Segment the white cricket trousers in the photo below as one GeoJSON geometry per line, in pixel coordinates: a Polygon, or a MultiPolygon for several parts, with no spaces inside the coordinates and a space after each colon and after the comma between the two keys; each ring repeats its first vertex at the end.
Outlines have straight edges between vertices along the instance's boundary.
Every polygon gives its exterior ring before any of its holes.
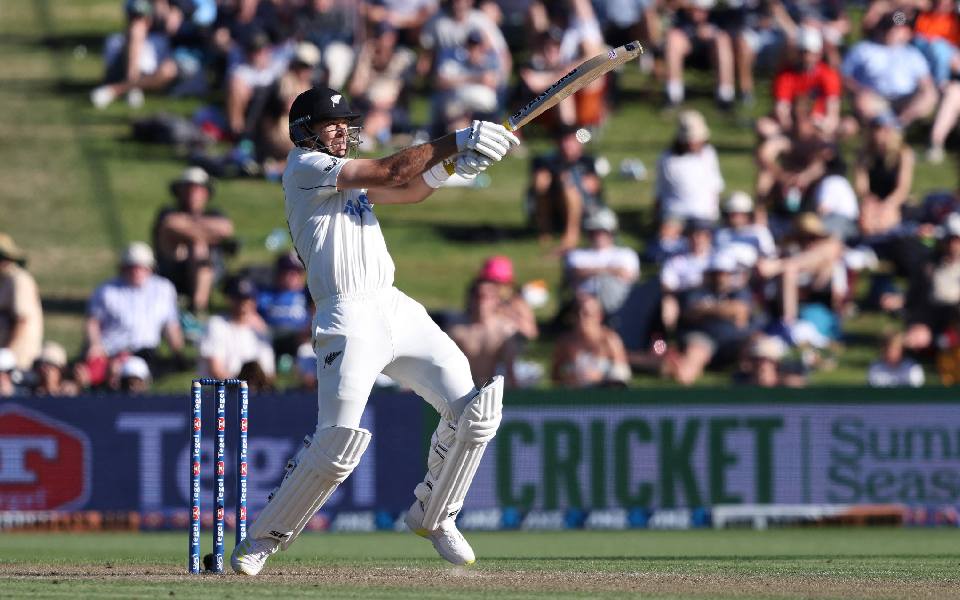
{"type": "Polygon", "coordinates": [[[317,358],[318,428],[334,426],[359,428],[362,414],[377,376],[382,372],[423,397],[447,420],[455,423],[473,395],[474,387],[468,361],[457,346],[428,315],[424,307],[394,287],[369,292],[341,295],[318,301],[314,325],[314,348],[317,358]]]}

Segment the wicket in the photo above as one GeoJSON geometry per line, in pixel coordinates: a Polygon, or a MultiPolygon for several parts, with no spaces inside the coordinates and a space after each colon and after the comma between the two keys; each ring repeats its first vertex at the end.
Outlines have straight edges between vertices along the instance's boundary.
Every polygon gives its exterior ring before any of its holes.
{"type": "Polygon", "coordinates": [[[200,546],[200,523],[201,519],[200,496],[202,420],[201,414],[203,387],[215,388],[217,426],[215,442],[214,469],[215,480],[213,494],[214,515],[212,564],[209,570],[214,573],[223,573],[224,563],[225,467],[226,399],[228,387],[236,391],[237,421],[236,454],[236,504],[235,543],[239,544],[246,535],[247,506],[247,493],[248,414],[249,404],[248,386],[246,381],[237,379],[222,380],[206,378],[192,380],[191,388],[193,416],[191,426],[192,459],[191,464],[191,518],[188,568],[190,573],[197,574],[201,572],[200,546]]]}

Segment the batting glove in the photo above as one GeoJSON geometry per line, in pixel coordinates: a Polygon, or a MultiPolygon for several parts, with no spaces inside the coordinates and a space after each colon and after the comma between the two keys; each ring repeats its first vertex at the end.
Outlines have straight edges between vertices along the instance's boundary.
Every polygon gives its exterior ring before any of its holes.
{"type": "Polygon", "coordinates": [[[521,142],[516,136],[501,125],[493,122],[474,120],[471,127],[458,130],[456,134],[457,147],[460,152],[467,150],[474,150],[494,161],[500,161],[513,146],[518,146],[521,142]]]}
{"type": "Polygon", "coordinates": [[[455,172],[462,177],[469,179],[473,178],[486,169],[493,163],[489,158],[473,150],[469,150],[459,155],[458,154],[455,164],[455,172]]]}

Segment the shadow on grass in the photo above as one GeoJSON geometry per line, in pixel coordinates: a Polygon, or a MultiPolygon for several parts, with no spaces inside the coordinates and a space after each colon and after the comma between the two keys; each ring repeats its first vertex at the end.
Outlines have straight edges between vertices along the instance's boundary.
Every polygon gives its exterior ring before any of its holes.
{"type": "Polygon", "coordinates": [[[87,306],[87,299],[75,297],[53,297],[45,296],[41,298],[42,306],[44,313],[75,314],[80,315],[85,314],[87,306]]]}
{"type": "Polygon", "coordinates": [[[455,242],[492,243],[507,241],[533,239],[534,231],[530,228],[515,226],[510,226],[483,224],[472,225],[458,224],[437,224],[433,226],[437,234],[446,241],[455,242]]]}

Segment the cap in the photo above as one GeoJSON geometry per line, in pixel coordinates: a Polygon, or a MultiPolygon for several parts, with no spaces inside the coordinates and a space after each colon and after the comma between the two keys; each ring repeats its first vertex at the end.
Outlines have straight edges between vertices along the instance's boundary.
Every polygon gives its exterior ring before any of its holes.
{"type": "Polygon", "coordinates": [[[152,269],[155,265],[154,253],[149,245],[141,241],[136,241],[129,244],[122,254],[120,263],[122,267],[138,266],[152,269]]]}
{"type": "Polygon", "coordinates": [[[752,213],[755,204],[749,194],[741,191],[733,191],[723,204],[724,211],[728,213],[752,213]]]}
{"type": "Polygon", "coordinates": [[[255,298],[257,291],[255,284],[251,280],[241,277],[230,279],[225,288],[225,294],[232,299],[250,299],[255,298]]]}
{"type": "Polygon", "coordinates": [[[63,346],[56,342],[48,341],[43,344],[41,352],[38,358],[38,362],[49,364],[61,368],[65,367],[67,363],[67,355],[63,346]]]}
{"type": "Polygon", "coordinates": [[[245,51],[252,52],[262,49],[270,45],[270,39],[266,32],[261,29],[253,28],[247,32],[242,38],[242,45],[245,51]]]}
{"type": "Polygon", "coordinates": [[[808,26],[804,26],[799,28],[798,37],[798,45],[803,51],[815,53],[820,53],[823,48],[823,37],[819,30],[808,26]]]}
{"type": "Polygon", "coordinates": [[[786,344],[780,337],[764,335],[756,339],[752,344],[750,348],[750,355],[754,358],[778,361],[782,359],[786,353],[786,344]]]}
{"type": "Polygon", "coordinates": [[[508,257],[501,255],[488,258],[484,263],[478,276],[480,280],[506,284],[514,282],[514,273],[512,261],[508,257]]]}
{"type": "Polygon", "coordinates": [[[701,113],[695,110],[685,110],[679,114],[676,137],[680,142],[689,143],[695,143],[704,142],[708,140],[710,136],[710,132],[705,119],[701,113]]]}
{"type": "Polygon", "coordinates": [[[303,41],[296,45],[292,59],[292,62],[298,63],[310,67],[315,67],[320,63],[321,57],[320,50],[312,42],[303,41]]]}
{"type": "Polygon", "coordinates": [[[732,253],[724,252],[714,252],[710,257],[707,266],[706,271],[710,272],[733,273],[737,271],[738,266],[737,261],[732,253]]]}
{"type": "Polygon", "coordinates": [[[359,118],[360,114],[352,110],[346,98],[338,91],[325,87],[314,87],[300,94],[294,101],[291,107],[289,118],[291,127],[298,125],[309,125],[313,123],[328,120],[342,119],[353,120],[359,118]]]}
{"type": "Polygon", "coordinates": [[[0,233],[0,260],[7,260],[17,262],[23,262],[25,259],[25,254],[16,244],[11,236],[5,233],[0,233]]]}
{"type": "Polygon", "coordinates": [[[469,32],[466,37],[465,42],[466,45],[475,45],[482,44],[484,40],[481,32],[475,29],[469,32]]]}
{"type": "Polygon", "coordinates": [[[150,370],[146,361],[140,356],[133,355],[127,358],[123,363],[121,367],[120,374],[120,378],[133,378],[145,380],[149,380],[151,376],[150,370]]]}
{"type": "Polygon", "coordinates": [[[212,182],[210,177],[204,169],[198,166],[190,166],[183,170],[177,179],[173,180],[170,185],[171,193],[176,194],[176,188],[183,185],[197,185],[206,187],[212,192],[212,182]]]}
{"type": "Polygon", "coordinates": [[[8,372],[13,371],[16,367],[16,357],[11,349],[4,347],[0,349],[0,372],[8,372]]]}
{"type": "Polygon", "coordinates": [[[303,271],[304,267],[296,253],[291,252],[280,255],[277,259],[276,264],[276,271],[303,271]]]}
{"type": "Polygon", "coordinates": [[[584,219],[583,226],[586,231],[606,231],[612,233],[616,231],[618,226],[618,222],[617,217],[613,210],[604,207],[596,211],[584,219]]]}

